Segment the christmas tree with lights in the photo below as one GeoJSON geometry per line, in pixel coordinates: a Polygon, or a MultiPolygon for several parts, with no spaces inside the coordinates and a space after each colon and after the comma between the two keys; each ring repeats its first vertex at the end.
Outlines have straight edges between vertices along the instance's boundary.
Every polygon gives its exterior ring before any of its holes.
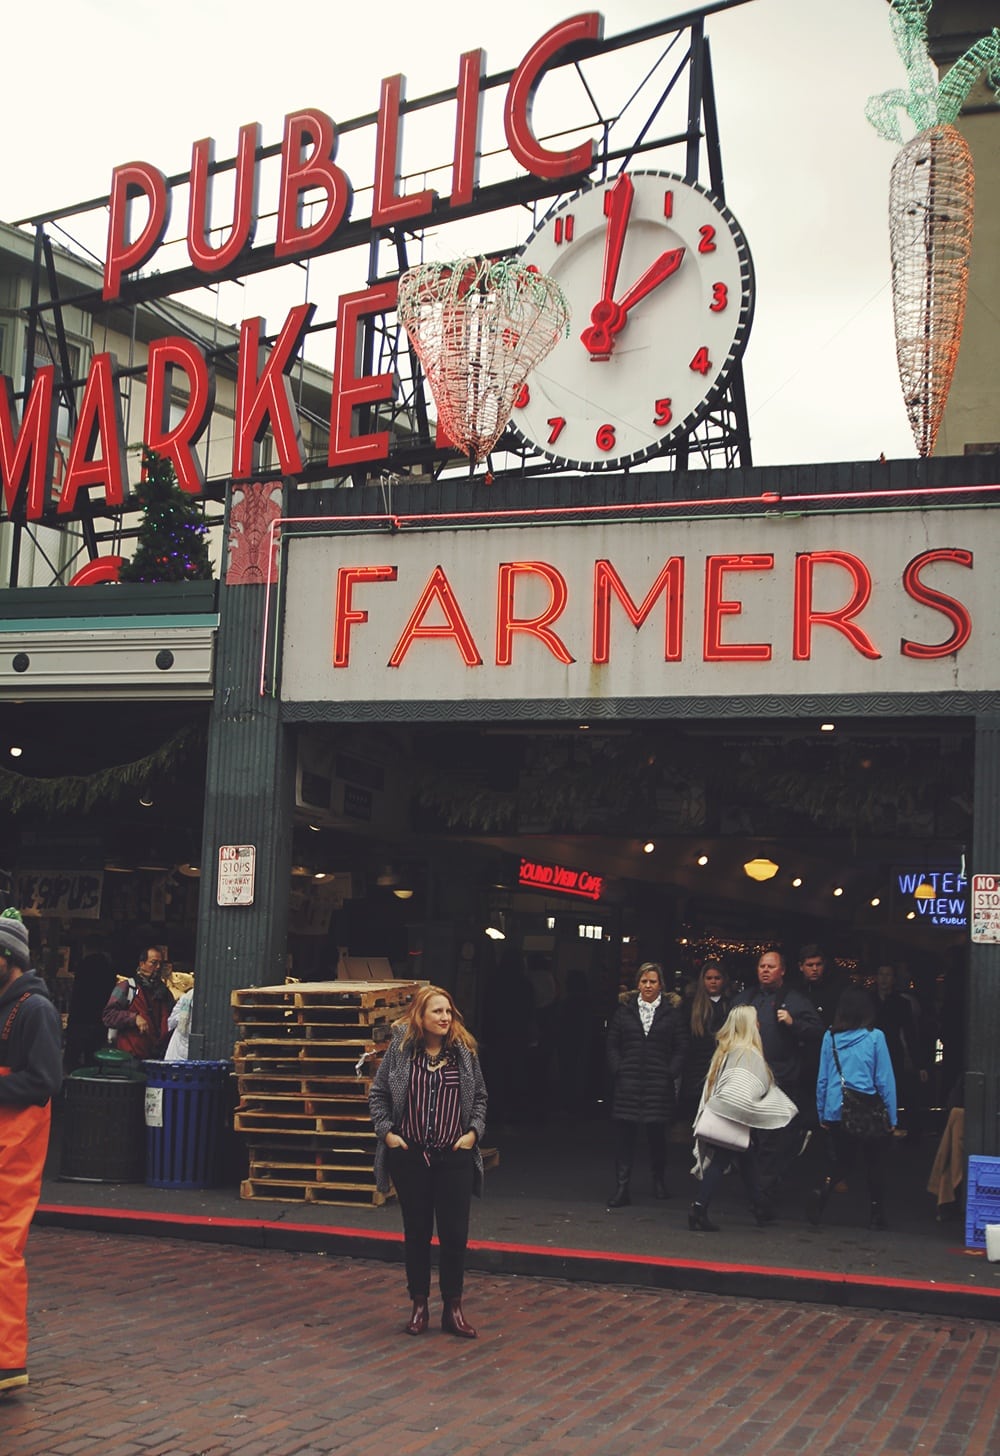
{"type": "Polygon", "coordinates": [[[206,541],[207,527],[193,498],[179,487],[172,461],[150,450],[143,450],[143,475],[135,491],[143,509],[144,517],[138,532],[136,550],[132,560],[122,566],[119,577],[121,582],[146,583],[212,579],[213,574],[206,541]]]}

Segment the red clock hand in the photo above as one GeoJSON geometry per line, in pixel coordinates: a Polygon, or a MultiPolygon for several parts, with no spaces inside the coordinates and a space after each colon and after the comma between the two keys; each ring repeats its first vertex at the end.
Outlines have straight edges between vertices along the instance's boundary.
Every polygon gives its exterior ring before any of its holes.
{"type": "Polygon", "coordinates": [[[684,247],[664,252],[652,263],[616,304],[621,311],[623,316],[622,323],[632,307],[680,268],[685,252],[684,247]]]}
{"type": "Polygon", "coordinates": [[[601,298],[592,310],[590,326],[581,333],[581,340],[592,355],[607,357],[613,345],[612,335],[618,316],[618,309],[613,300],[634,193],[634,186],[628,174],[623,172],[605,196],[604,203],[607,217],[601,298]]]}
{"type": "Polygon", "coordinates": [[[609,302],[613,299],[634,193],[634,186],[628,174],[623,172],[605,197],[605,209],[608,219],[606,232],[602,292],[602,302],[609,302]]]}

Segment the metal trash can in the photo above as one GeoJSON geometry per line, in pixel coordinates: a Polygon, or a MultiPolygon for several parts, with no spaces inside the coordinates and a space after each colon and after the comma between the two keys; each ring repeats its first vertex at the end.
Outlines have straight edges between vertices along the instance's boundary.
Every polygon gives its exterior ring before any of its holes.
{"type": "Polygon", "coordinates": [[[145,1121],[146,1135],[146,1185],[161,1188],[200,1188],[216,1186],[224,1180],[223,1142],[228,1108],[228,1079],[233,1065],[227,1061],[190,1061],[180,1062],[146,1061],[145,1121]]]}
{"type": "Polygon", "coordinates": [[[110,1050],[96,1052],[97,1065],[75,1070],[65,1080],[63,1090],[63,1119],[59,1178],[68,1181],[135,1183],[144,1181],[146,1166],[146,1135],[144,1109],[146,1078],[140,1066],[126,1054],[110,1050]]]}

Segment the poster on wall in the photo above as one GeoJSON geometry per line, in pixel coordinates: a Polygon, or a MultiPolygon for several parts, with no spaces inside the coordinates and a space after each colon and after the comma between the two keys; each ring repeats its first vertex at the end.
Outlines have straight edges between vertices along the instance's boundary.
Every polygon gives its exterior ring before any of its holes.
{"type": "Polygon", "coordinates": [[[972,878],[972,907],[971,938],[974,943],[1000,943],[1000,875],[976,874],[972,878]]]}
{"type": "Polygon", "coordinates": [[[61,871],[55,870],[24,873],[18,876],[16,902],[24,915],[95,919],[100,918],[104,871],[61,871]]]}

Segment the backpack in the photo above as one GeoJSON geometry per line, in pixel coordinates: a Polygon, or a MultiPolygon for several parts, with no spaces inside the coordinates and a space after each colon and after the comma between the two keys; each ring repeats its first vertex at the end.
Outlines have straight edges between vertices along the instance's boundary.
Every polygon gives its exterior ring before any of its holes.
{"type": "MultiPolygon", "coordinates": [[[[130,1007],[137,993],[138,989],[137,983],[133,977],[123,978],[129,989],[126,1007],[130,1007]]],[[[107,1042],[110,1047],[115,1048],[118,1038],[118,1029],[110,1026],[107,1030],[107,1042]]]]}

